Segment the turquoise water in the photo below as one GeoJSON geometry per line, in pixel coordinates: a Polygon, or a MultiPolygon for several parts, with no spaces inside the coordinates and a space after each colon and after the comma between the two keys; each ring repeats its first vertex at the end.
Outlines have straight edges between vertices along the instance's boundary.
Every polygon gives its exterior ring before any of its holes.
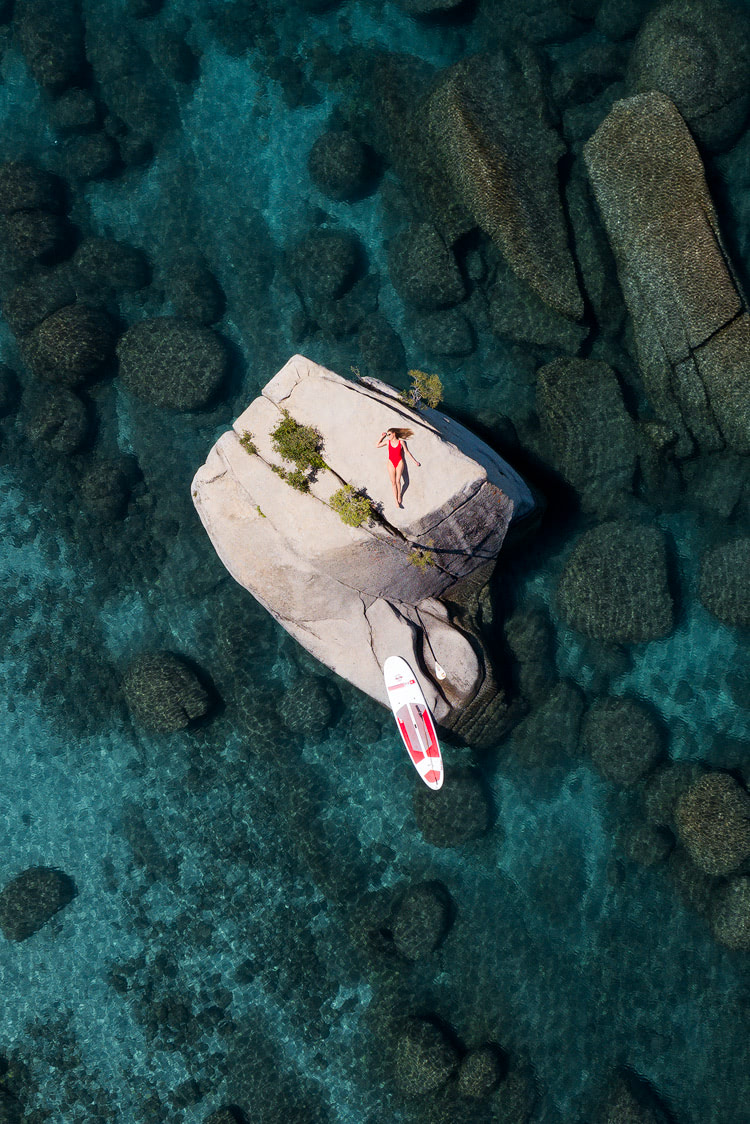
{"type": "MultiPolygon", "coordinates": [[[[108,376],[88,389],[96,452],[138,460],[126,518],[103,526],[82,510],[75,487],[76,461],[36,454],[23,434],[23,411],[3,418],[0,446],[1,734],[2,886],[31,865],[62,868],[76,883],[77,897],[27,941],[0,940],[0,1084],[33,1122],[200,1121],[229,1103],[258,1123],[407,1124],[414,1121],[576,1124],[593,1121],[617,1066],[648,1080],[679,1124],[744,1124],[750,1102],[748,954],[721,947],[662,865],[641,867],[625,855],[624,832],[642,819],[638,796],[612,786],[578,752],[535,763],[502,743],[489,752],[447,745],[448,765],[476,764],[492,797],[494,821],[486,834],[455,849],[425,842],[416,823],[414,779],[384,711],[316,664],[223,572],[191,506],[189,482],[217,437],[295,350],[343,374],[362,362],[356,338],[300,337],[283,253],[322,219],[358,233],[379,283],[378,308],[405,343],[407,365],[439,371],[447,409],[486,428],[508,417],[523,431],[534,411],[536,354],[496,338],[477,317],[475,352],[462,359],[425,359],[389,275],[386,243],[399,229],[385,198],[396,177],[386,169],[371,192],[353,203],[330,201],[309,180],[306,156],[337,103],[355,95],[356,74],[333,88],[314,68],[318,48],[399,51],[441,68],[487,44],[487,7],[467,4],[455,19],[415,20],[393,3],[349,0],[318,14],[290,3],[273,12],[279,55],[294,56],[320,100],[291,107],[255,40],[234,58],[207,17],[222,4],[168,3],[154,19],[135,20],[118,0],[84,0],[87,25],[123,29],[149,51],[160,28],[182,28],[200,63],[194,83],[163,82],[172,119],[148,162],[75,186],[71,214],[79,229],[141,247],[155,271],[150,289],[122,297],[122,325],[173,310],[167,264],[181,248],[200,249],[227,297],[219,330],[235,349],[228,392],[208,410],[186,415],[142,404],[108,376]],[[441,1021],[464,1051],[491,1041],[507,1055],[509,1075],[493,1097],[475,1103],[452,1090],[408,1098],[393,1079],[400,1019],[430,1014],[441,1021]],[[184,733],[150,735],[131,720],[120,688],[125,669],[141,651],[177,651],[203,669],[220,701],[209,720],[184,733]],[[441,880],[454,900],[454,921],[440,948],[413,965],[381,946],[390,902],[407,884],[441,880]],[[281,753],[257,715],[293,694],[302,699],[313,676],[322,677],[334,702],[325,732],[285,734],[281,753]]],[[[520,449],[518,464],[550,504],[540,530],[502,559],[494,590],[497,622],[513,606],[546,605],[555,621],[557,674],[576,683],[586,697],[633,695],[648,701],[661,721],[671,759],[747,773],[750,713],[730,684],[747,662],[747,634],[717,623],[697,599],[698,558],[721,527],[679,500],[656,518],[674,546],[680,613],[670,637],[611,654],[583,639],[559,621],[554,594],[560,572],[585,521],[533,450],[520,449]]],[[[64,140],[49,124],[50,99],[30,76],[13,30],[0,47],[0,160],[24,158],[61,172],[64,140]]],[[[714,165],[734,252],[745,252],[749,235],[745,137],[714,165]]],[[[30,383],[11,329],[0,318],[0,358],[30,383]]]]}

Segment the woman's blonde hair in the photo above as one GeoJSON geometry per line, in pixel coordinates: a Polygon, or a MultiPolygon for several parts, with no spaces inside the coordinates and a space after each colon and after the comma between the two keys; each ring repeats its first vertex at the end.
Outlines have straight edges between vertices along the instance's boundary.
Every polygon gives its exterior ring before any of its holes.
{"type": "Polygon", "coordinates": [[[407,428],[403,428],[391,427],[390,432],[394,434],[399,440],[405,440],[413,435],[413,431],[407,428]]]}

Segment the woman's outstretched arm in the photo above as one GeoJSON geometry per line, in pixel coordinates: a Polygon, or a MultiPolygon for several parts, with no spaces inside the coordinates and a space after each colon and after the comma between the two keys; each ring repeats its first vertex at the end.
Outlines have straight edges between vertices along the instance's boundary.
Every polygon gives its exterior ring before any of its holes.
{"type": "Polygon", "coordinates": [[[377,448],[382,446],[385,442],[385,440],[387,435],[387,431],[384,431],[381,435],[375,447],[377,448]]]}
{"type": "Polygon", "coordinates": [[[404,451],[414,462],[418,467],[421,467],[421,463],[412,455],[408,448],[406,441],[402,439],[402,446],[404,451]]]}

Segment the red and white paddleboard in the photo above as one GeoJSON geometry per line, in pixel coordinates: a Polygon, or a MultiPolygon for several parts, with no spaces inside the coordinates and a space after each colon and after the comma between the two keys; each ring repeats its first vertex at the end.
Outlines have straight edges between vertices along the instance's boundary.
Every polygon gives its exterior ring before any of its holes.
{"type": "Polygon", "coordinates": [[[383,671],[390,704],[403,741],[412,762],[423,781],[433,790],[441,789],[444,777],[443,763],[433,720],[420,687],[412,670],[402,657],[390,656],[385,660],[383,671]]]}

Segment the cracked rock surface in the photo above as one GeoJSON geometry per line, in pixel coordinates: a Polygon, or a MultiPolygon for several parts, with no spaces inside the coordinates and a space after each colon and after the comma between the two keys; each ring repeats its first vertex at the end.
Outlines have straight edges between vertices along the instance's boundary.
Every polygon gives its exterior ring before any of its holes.
{"type": "Polygon", "coordinates": [[[217,552],[227,569],[301,644],[336,673],[388,706],[381,667],[388,654],[401,654],[413,667],[437,721],[460,729],[460,712],[494,679],[480,644],[455,627],[441,598],[469,574],[495,561],[511,519],[530,513],[534,503],[527,486],[508,464],[457,422],[427,408],[417,413],[402,403],[393,388],[372,379],[351,382],[300,356],[293,356],[213,447],[192,483],[193,502],[217,552]],[[293,489],[271,466],[283,467],[270,436],[286,409],[298,423],[317,427],[323,438],[322,456],[328,468],[317,472],[308,494],[293,489]],[[386,468],[387,450],[374,447],[382,431],[395,425],[414,430],[408,445],[421,467],[408,460],[402,508],[396,506],[386,468]],[[344,482],[366,492],[378,513],[377,519],[356,528],[343,523],[328,501],[344,482]],[[420,567],[408,559],[418,547],[431,561],[420,567]],[[249,453],[239,438],[250,432],[255,452],[249,453]],[[445,681],[434,675],[436,661],[447,671],[445,681]]]}

